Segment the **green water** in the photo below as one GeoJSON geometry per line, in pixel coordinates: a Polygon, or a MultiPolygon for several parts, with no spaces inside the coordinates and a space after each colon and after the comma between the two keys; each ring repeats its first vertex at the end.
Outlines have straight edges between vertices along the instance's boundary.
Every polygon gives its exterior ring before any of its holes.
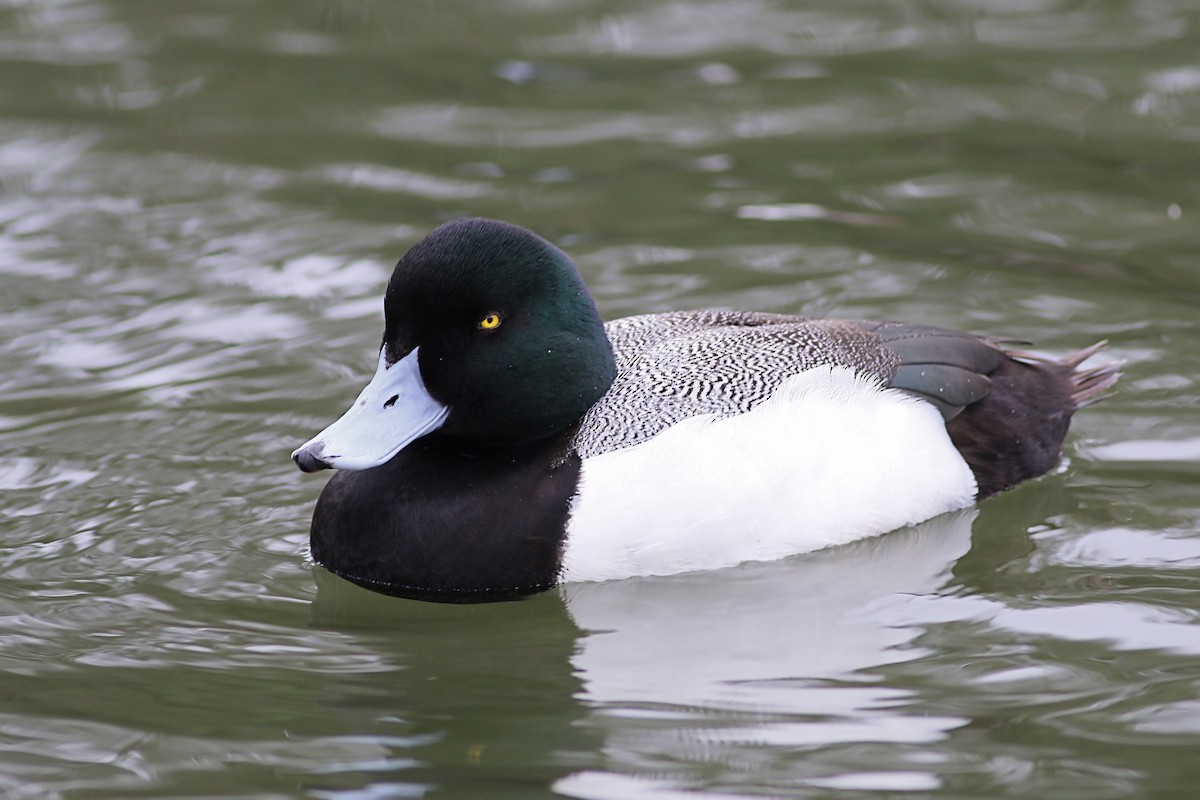
{"type": "Polygon", "coordinates": [[[0,0],[0,794],[6,797],[483,798],[1192,798],[1200,776],[1200,427],[1197,418],[1200,173],[1200,7],[1186,0],[894,2],[492,0],[272,2],[264,0],[0,0]],[[371,372],[381,329],[381,293],[392,262],[439,221],[469,212],[533,226],[575,256],[606,317],[673,308],[730,307],[861,318],[897,318],[1017,337],[1059,354],[1107,337],[1127,372],[1115,396],[1077,416],[1062,470],[954,516],[842,549],[713,573],[573,587],[520,603],[448,608],[377,597],[313,572],[305,560],[308,518],[324,477],[300,475],[287,454],[343,410],[371,372]]]}

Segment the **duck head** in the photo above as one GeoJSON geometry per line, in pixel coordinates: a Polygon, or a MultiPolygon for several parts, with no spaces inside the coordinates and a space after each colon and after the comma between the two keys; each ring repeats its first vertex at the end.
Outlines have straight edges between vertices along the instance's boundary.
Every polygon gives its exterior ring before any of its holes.
{"type": "Polygon", "coordinates": [[[616,375],[613,355],[598,312],[573,263],[560,249],[523,228],[494,220],[466,219],[441,225],[399,259],[384,298],[385,328],[375,375],[347,413],[291,455],[305,473],[327,468],[366,469],[384,464],[412,442],[431,433],[461,441],[466,449],[516,447],[555,435],[572,425],[606,392],[616,375]]]}

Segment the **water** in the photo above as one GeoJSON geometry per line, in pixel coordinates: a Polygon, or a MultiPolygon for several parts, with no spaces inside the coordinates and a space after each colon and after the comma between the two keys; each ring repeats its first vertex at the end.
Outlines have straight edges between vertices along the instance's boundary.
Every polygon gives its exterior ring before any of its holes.
{"type": "Polygon", "coordinates": [[[798,4],[775,0],[658,3],[525,0],[421,3],[90,0],[0,0],[0,443],[0,793],[8,797],[615,798],[733,797],[1130,798],[1195,796],[1200,740],[1200,426],[1196,422],[1200,104],[1200,12],[1186,0],[798,4]],[[574,254],[606,317],[674,308],[732,307],[864,318],[897,318],[1020,337],[1058,354],[1106,337],[1127,369],[1117,395],[1077,416],[1063,469],[964,513],[857,545],[781,562],[673,578],[577,586],[519,603],[447,608],[374,596],[311,570],[304,558],[308,518],[323,479],[296,472],[287,453],[339,414],[371,372],[380,329],[381,291],[394,258],[439,221],[469,212],[531,225],[574,254]]]}

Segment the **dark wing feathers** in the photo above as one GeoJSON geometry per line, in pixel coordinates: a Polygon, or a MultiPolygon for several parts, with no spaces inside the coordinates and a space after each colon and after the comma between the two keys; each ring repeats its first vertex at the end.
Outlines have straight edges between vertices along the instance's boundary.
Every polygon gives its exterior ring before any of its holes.
{"type": "Polygon", "coordinates": [[[903,363],[945,364],[960,367],[981,374],[986,374],[996,369],[1006,357],[997,340],[988,339],[967,333],[928,326],[889,322],[885,323],[863,323],[876,326],[872,329],[886,345],[900,356],[903,363]]]}
{"type": "Polygon", "coordinates": [[[986,376],[962,367],[943,364],[915,363],[901,363],[889,383],[890,387],[904,390],[934,403],[942,413],[944,420],[952,419],[965,407],[984,398],[991,390],[991,380],[986,376]]]}
{"type": "Polygon", "coordinates": [[[900,363],[888,386],[906,391],[934,404],[947,421],[954,418],[968,405],[986,397],[991,390],[991,381],[987,376],[999,368],[1008,357],[997,341],[962,332],[906,323],[887,322],[883,323],[862,323],[874,331],[884,345],[898,356],[900,363]]]}

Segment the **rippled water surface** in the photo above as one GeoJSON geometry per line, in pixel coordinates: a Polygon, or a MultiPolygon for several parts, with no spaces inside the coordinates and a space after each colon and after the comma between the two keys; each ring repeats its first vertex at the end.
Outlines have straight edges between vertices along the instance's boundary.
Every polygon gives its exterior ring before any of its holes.
{"type": "Polygon", "coordinates": [[[7,797],[613,798],[750,797],[1124,798],[1193,797],[1200,773],[1200,424],[1197,420],[1200,178],[1200,9],[1188,0],[892,2],[502,0],[267,2],[260,0],[0,0],[0,619],[0,793],[7,797]],[[576,586],[519,603],[453,608],[380,598],[316,573],[305,562],[308,518],[324,477],[298,474],[287,453],[343,410],[372,368],[389,265],[431,226],[462,213],[502,217],[536,228],[575,256],[606,317],[675,308],[734,307],[862,318],[898,318],[1023,338],[1057,354],[1106,338],[1127,372],[1115,396],[1077,416],[1063,469],[965,512],[850,547],[714,573],[576,586]]]}

